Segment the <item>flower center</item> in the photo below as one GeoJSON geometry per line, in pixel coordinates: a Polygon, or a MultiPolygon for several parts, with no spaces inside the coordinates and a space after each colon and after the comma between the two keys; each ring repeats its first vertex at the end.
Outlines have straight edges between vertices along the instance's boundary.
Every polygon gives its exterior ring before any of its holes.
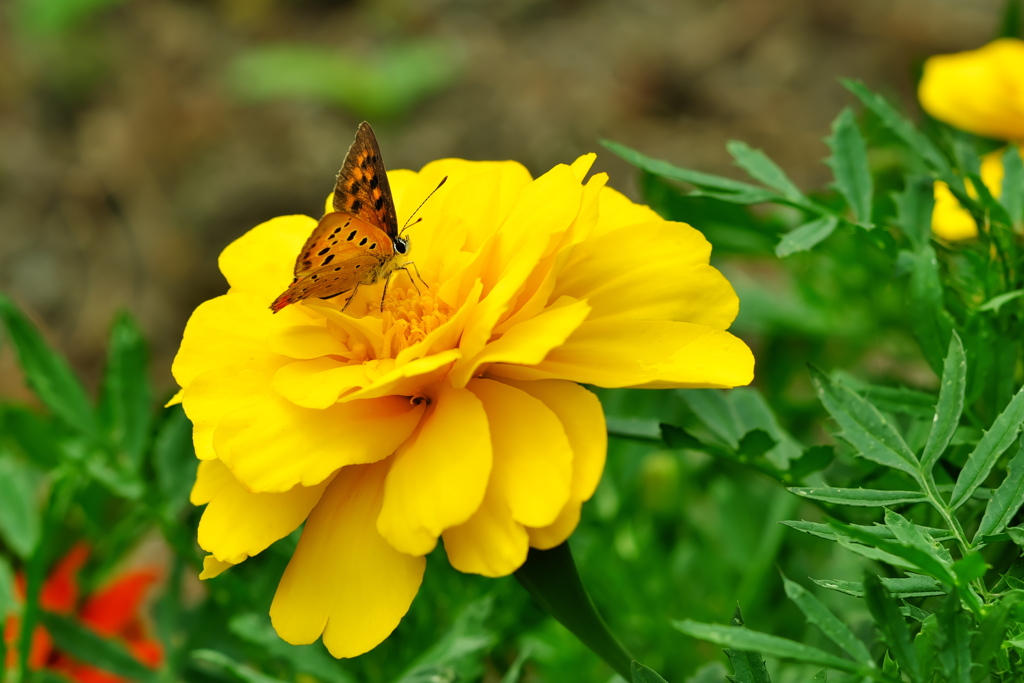
{"type": "Polygon", "coordinates": [[[381,357],[396,357],[400,351],[425,339],[428,334],[435,330],[448,320],[452,312],[451,307],[444,302],[436,299],[432,293],[424,289],[418,292],[412,287],[406,288],[392,287],[385,298],[382,319],[383,340],[381,357]]]}

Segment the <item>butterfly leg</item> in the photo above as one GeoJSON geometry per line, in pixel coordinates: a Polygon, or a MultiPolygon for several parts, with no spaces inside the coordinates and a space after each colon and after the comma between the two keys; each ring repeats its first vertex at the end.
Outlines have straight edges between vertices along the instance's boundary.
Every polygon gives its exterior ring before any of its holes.
{"type": "Polygon", "coordinates": [[[349,296],[341,310],[343,313],[348,307],[355,296],[361,283],[357,283],[353,289],[351,295],[349,296]]]}
{"type": "Polygon", "coordinates": [[[403,264],[399,269],[406,271],[410,278],[410,280],[418,294],[420,291],[414,280],[408,270],[408,267],[411,266],[417,277],[429,291],[429,286],[422,277],[415,262],[410,261],[403,264]]]}
{"type": "Polygon", "coordinates": [[[383,314],[384,308],[384,304],[387,292],[393,272],[388,273],[383,290],[380,303],[380,310],[383,314]]]}

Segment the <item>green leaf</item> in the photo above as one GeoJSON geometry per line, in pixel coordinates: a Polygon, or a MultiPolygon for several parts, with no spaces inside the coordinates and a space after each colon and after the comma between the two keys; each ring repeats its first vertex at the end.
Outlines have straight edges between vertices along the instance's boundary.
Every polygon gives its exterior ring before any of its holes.
{"type": "Polygon", "coordinates": [[[851,92],[869,109],[876,114],[884,125],[888,128],[912,151],[926,162],[930,167],[941,175],[951,175],[949,163],[936,146],[881,96],[871,91],[859,81],[845,79],[842,84],[851,92]]]}
{"type": "Polygon", "coordinates": [[[208,649],[197,649],[188,654],[191,660],[217,672],[227,674],[233,679],[242,683],[287,683],[282,679],[276,678],[262,673],[248,665],[240,663],[223,653],[208,649]]]}
{"type": "Polygon", "coordinates": [[[992,311],[998,313],[999,309],[1005,304],[1024,295],[1024,289],[1019,289],[1013,291],[1004,293],[991,298],[979,307],[978,311],[992,311]]]}
{"type": "Polygon", "coordinates": [[[712,389],[692,389],[690,390],[680,390],[675,393],[685,402],[687,406],[701,421],[705,426],[734,450],[738,449],[740,440],[747,430],[741,423],[740,418],[733,406],[726,398],[725,392],[712,389]]]}
{"type": "Polygon", "coordinates": [[[656,672],[637,661],[633,659],[630,670],[632,683],[667,683],[667,681],[656,672]]]}
{"type": "Polygon", "coordinates": [[[819,649],[795,641],[753,631],[740,627],[701,623],[687,619],[682,621],[673,621],[673,626],[686,635],[736,650],[757,652],[782,659],[793,660],[815,664],[853,673],[865,674],[863,667],[819,649]]]}
{"type": "Polygon", "coordinates": [[[73,374],[66,361],[47,344],[37,329],[28,319],[6,296],[0,295],[0,320],[5,325],[10,341],[14,347],[28,383],[39,398],[56,415],[70,426],[87,435],[93,436],[97,433],[95,420],[90,403],[83,388],[73,374]]]}
{"type": "Polygon", "coordinates": [[[948,551],[901,515],[887,508],[884,514],[886,526],[893,531],[897,541],[903,545],[921,550],[948,569],[951,564],[951,559],[948,551]]]}
{"type": "Polygon", "coordinates": [[[955,562],[952,566],[952,570],[957,579],[959,585],[966,586],[971,582],[983,578],[989,567],[980,553],[976,552],[970,552],[963,558],[955,562]]]}
{"type": "Polygon", "coordinates": [[[927,501],[927,496],[921,492],[911,491],[898,491],[820,487],[792,487],[787,490],[801,497],[837,504],[864,507],[883,507],[897,504],[923,502],[927,501]]]}
{"type": "Polygon", "coordinates": [[[931,223],[934,205],[934,181],[929,177],[923,177],[917,176],[908,178],[903,192],[892,196],[897,209],[897,222],[900,228],[912,245],[915,251],[919,251],[931,241],[931,223]]]}
{"type": "Polygon", "coordinates": [[[701,441],[691,435],[682,428],[662,423],[661,426],[662,439],[666,446],[671,449],[681,449],[702,450],[704,447],[701,441]]]}
{"type": "MultiPolygon", "coordinates": [[[[905,578],[896,578],[882,577],[881,581],[892,595],[903,598],[930,597],[944,595],[948,592],[941,584],[931,577],[915,574],[905,578]]],[[[856,597],[864,597],[865,591],[863,583],[831,579],[812,579],[818,586],[856,597]]]]}
{"type": "Polygon", "coordinates": [[[147,376],[147,351],[141,332],[128,314],[121,314],[115,320],[110,335],[107,365],[101,389],[97,412],[100,420],[111,441],[127,456],[127,461],[132,470],[138,470],[149,440],[152,421],[152,397],[147,376]]]}
{"type": "Polygon", "coordinates": [[[554,617],[584,644],[609,664],[611,668],[625,678],[629,678],[630,662],[634,660],[611,632],[598,613],[580,579],[568,543],[564,543],[547,550],[530,548],[526,561],[514,574],[517,580],[549,615],[554,617]]]}
{"type": "Polygon", "coordinates": [[[935,251],[929,243],[912,253],[902,252],[900,256],[909,259],[910,273],[910,302],[908,317],[926,360],[937,374],[941,374],[943,361],[947,351],[948,341],[953,329],[952,320],[944,304],[944,292],[935,251]]]}
{"type": "Polygon", "coordinates": [[[668,179],[688,183],[698,187],[719,190],[729,193],[765,193],[764,189],[757,186],[723,177],[690,170],[677,167],[666,161],[654,159],[618,143],[607,140],[601,140],[600,144],[629,163],[654,175],[668,179]]]}
{"type": "Polygon", "coordinates": [[[1004,170],[1000,200],[1005,208],[1013,224],[1019,224],[1024,218],[1024,168],[1019,149],[1016,144],[1009,144],[1001,157],[1004,170]]]}
{"type": "Polygon", "coordinates": [[[174,518],[187,504],[198,465],[192,442],[192,425],[180,406],[174,406],[169,409],[154,441],[152,456],[157,485],[160,492],[160,504],[170,518],[174,518]]]}
{"type": "Polygon", "coordinates": [[[937,612],[937,617],[940,628],[936,630],[936,638],[935,643],[939,661],[948,681],[952,683],[970,683],[972,666],[971,649],[971,622],[969,614],[963,610],[959,598],[951,594],[946,600],[942,609],[937,612]]]}
{"type": "Polygon", "coordinates": [[[118,676],[143,683],[157,683],[158,679],[156,673],[137,660],[123,645],[113,639],[106,639],[72,619],[43,611],[40,615],[40,620],[52,637],[57,649],[83,663],[88,664],[118,676]]]}
{"type": "MultiPolygon", "coordinates": [[[[729,683],[770,683],[770,678],[763,658],[759,652],[728,648],[724,650],[735,675],[725,676],[729,683]]],[[[741,628],[745,627],[744,621],[740,607],[737,605],[730,624],[734,627],[741,628]]]]}
{"type": "Polygon", "coordinates": [[[812,683],[827,683],[827,669],[823,669],[815,674],[812,679],[812,683]]]}
{"type": "Polygon", "coordinates": [[[996,534],[1004,530],[1016,513],[1024,503],[1024,441],[1022,441],[1017,453],[1009,463],[1007,476],[993,494],[986,507],[982,521],[972,543],[976,543],[982,536],[996,534]]]}
{"type": "Polygon", "coordinates": [[[835,528],[849,537],[863,544],[890,554],[907,562],[917,569],[951,586],[957,586],[958,582],[947,563],[937,558],[935,554],[914,546],[908,545],[895,541],[886,540],[862,531],[855,527],[834,521],[829,521],[835,528]]]}
{"type": "Polygon", "coordinates": [[[722,192],[710,190],[696,189],[685,196],[690,197],[712,199],[723,202],[747,206],[757,204],[777,202],[781,199],[777,194],[769,190],[760,188],[756,188],[752,190],[743,192],[722,192]]]}
{"type": "Polygon", "coordinates": [[[754,179],[779,192],[785,197],[795,202],[807,201],[803,194],[793,183],[779,166],[760,150],[752,148],[746,143],[738,140],[731,140],[726,144],[727,149],[738,165],[754,179]]]}
{"type": "Polygon", "coordinates": [[[817,369],[811,368],[812,383],[826,409],[843,430],[842,437],[857,449],[862,457],[892,468],[916,475],[918,463],[913,453],[891,423],[872,405],[845,386],[834,383],[817,369]]]}
{"type": "Polygon", "coordinates": [[[41,530],[41,512],[36,500],[39,478],[27,464],[6,453],[0,452],[0,534],[6,546],[20,558],[26,560],[31,556],[39,541],[41,530]]]}
{"type": "Polygon", "coordinates": [[[955,510],[968,500],[974,492],[985,480],[1003,452],[1015,441],[1024,421],[1024,387],[1017,392],[1003,411],[995,420],[990,430],[986,431],[977,446],[969,456],[957,479],[950,501],[951,510],[955,510]]]}
{"type": "Polygon", "coordinates": [[[833,171],[836,187],[845,199],[857,221],[866,226],[871,226],[871,216],[873,184],[867,153],[867,146],[856,123],[855,117],[851,109],[845,107],[832,124],[832,135],[825,140],[833,154],[825,162],[833,171]]]}
{"type": "MultiPolygon", "coordinates": [[[[836,540],[836,531],[826,524],[803,521],[788,520],[781,523],[804,533],[830,540],[836,540]]],[[[886,539],[895,540],[895,533],[890,529],[883,526],[871,526],[851,525],[863,531],[886,539]]],[[[953,540],[955,536],[950,530],[918,526],[921,531],[929,535],[935,541],[953,540]]]]}
{"type": "Polygon", "coordinates": [[[877,576],[866,573],[864,582],[866,603],[874,619],[875,625],[881,632],[891,652],[902,672],[908,675],[912,681],[923,680],[920,664],[906,623],[899,610],[899,606],[877,576]]]}
{"type": "Polygon", "coordinates": [[[785,234],[775,248],[775,255],[782,258],[798,252],[807,251],[830,236],[835,230],[838,225],[838,218],[834,216],[827,216],[804,224],[785,234]]]}
{"type": "Polygon", "coordinates": [[[800,585],[783,576],[786,594],[798,607],[809,621],[816,626],[831,640],[855,660],[869,666],[874,666],[870,653],[865,645],[854,635],[850,629],[831,612],[813,595],[800,585]]]}
{"type": "Polygon", "coordinates": [[[862,388],[852,385],[850,386],[881,411],[898,413],[918,417],[926,417],[930,419],[934,414],[936,406],[936,397],[931,394],[902,387],[888,387],[872,385],[866,385],[862,388]]]}
{"type": "Polygon", "coordinates": [[[921,472],[930,472],[948,446],[959,423],[963,408],[966,383],[966,363],[963,345],[955,330],[951,335],[948,352],[944,362],[939,395],[931,428],[921,459],[921,472]]]}
{"type": "Polygon", "coordinates": [[[739,444],[738,449],[739,454],[745,457],[753,459],[763,455],[776,446],[776,441],[764,430],[759,428],[752,430],[743,436],[739,444]]]}

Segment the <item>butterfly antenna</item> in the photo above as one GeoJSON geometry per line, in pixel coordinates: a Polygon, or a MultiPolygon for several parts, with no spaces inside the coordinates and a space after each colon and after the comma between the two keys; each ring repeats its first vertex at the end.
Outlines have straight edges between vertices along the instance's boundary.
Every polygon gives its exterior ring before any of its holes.
{"type": "MultiPolygon", "coordinates": [[[[446,175],[440,182],[422,202],[410,216],[403,227],[399,232],[399,236],[415,223],[411,221],[416,214],[437,191],[444,185],[448,178],[446,175]]],[[[418,223],[422,218],[416,221],[418,223]]]]}

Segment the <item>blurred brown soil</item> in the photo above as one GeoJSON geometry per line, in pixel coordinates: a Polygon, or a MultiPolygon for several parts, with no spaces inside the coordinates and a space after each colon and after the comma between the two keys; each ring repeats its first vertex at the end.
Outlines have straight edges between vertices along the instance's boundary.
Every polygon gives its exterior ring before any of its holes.
{"type": "MultiPolygon", "coordinates": [[[[418,167],[434,158],[519,159],[536,173],[598,148],[597,139],[610,138],[684,166],[733,174],[724,144],[735,137],[765,149],[805,188],[827,183],[823,138],[834,115],[853,100],[840,86],[839,77],[859,78],[913,107],[913,68],[930,54],[974,48],[994,35],[1002,0],[518,0],[510,3],[463,0],[352,2],[261,0],[125,0],[59,36],[20,31],[9,20],[0,26],[0,287],[33,317],[93,387],[101,372],[107,329],[116,310],[127,309],[137,317],[152,343],[153,378],[162,393],[173,389],[169,366],[191,309],[226,289],[215,262],[222,247],[262,220],[288,213],[318,214],[359,120],[338,106],[295,101],[252,104],[240,101],[225,87],[226,69],[235,57],[254,47],[286,42],[360,51],[424,37],[443,40],[462,54],[462,70],[447,87],[391,120],[374,122],[389,168],[418,167]]],[[[27,397],[8,348],[0,349],[0,395],[27,397]]],[[[610,172],[613,186],[630,190],[633,173],[605,152],[596,167],[610,172]]]]}

